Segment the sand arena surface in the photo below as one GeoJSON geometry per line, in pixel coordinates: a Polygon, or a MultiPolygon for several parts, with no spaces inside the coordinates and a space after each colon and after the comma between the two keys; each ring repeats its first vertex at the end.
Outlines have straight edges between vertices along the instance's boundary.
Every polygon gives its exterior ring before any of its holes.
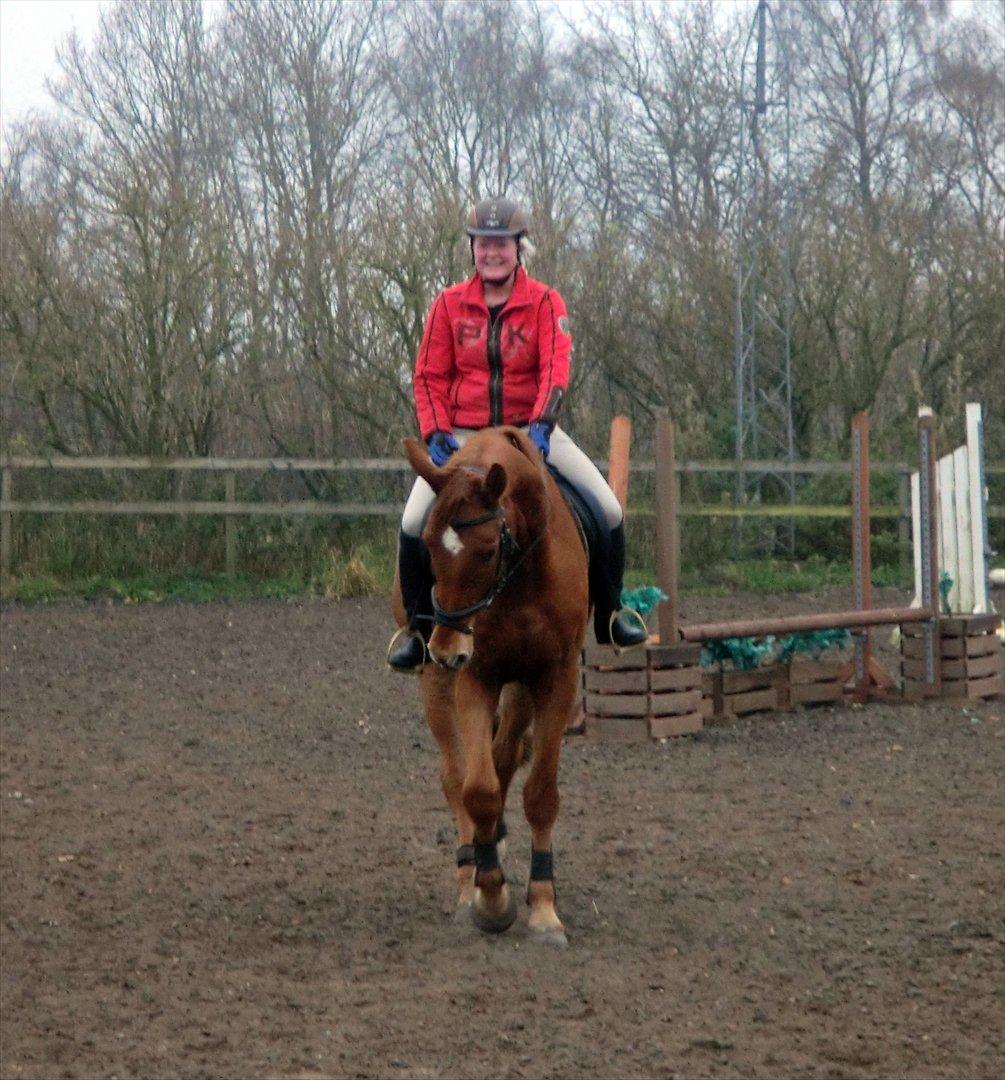
{"type": "MultiPolygon", "coordinates": [[[[747,722],[660,744],[617,746],[568,742],[559,771],[563,802],[555,845],[559,908],[571,940],[565,953],[535,946],[521,926],[493,940],[452,922],[454,832],[439,788],[437,751],[421,716],[415,683],[381,668],[391,624],[385,601],[7,608],[2,613],[0,807],[2,811],[2,1014],[0,1072],[4,1077],[402,1077],[995,1076],[1003,1068],[1003,725],[1001,704],[820,708],[747,722]]],[[[812,597],[741,597],[686,601],[686,617],[701,620],[848,607],[847,593],[812,597]]],[[[530,847],[517,777],[510,802],[507,872],[519,889],[526,880],[530,847]]]]}

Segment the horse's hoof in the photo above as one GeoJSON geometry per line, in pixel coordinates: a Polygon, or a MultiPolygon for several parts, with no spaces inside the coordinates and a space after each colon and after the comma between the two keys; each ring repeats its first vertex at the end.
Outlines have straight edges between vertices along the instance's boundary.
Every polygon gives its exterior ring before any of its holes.
{"type": "Polygon", "coordinates": [[[513,891],[508,889],[508,899],[507,904],[503,911],[497,916],[492,916],[479,910],[477,900],[471,907],[471,917],[474,924],[478,929],[486,933],[499,934],[510,928],[517,917],[518,911],[517,901],[513,891]]]}
{"type": "Polygon", "coordinates": [[[537,929],[529,928],[529,938],[534,941],[546,945],[562,949],[567,948],[569,943],[563,928],[559,926],[550,926],[537,929]]]}

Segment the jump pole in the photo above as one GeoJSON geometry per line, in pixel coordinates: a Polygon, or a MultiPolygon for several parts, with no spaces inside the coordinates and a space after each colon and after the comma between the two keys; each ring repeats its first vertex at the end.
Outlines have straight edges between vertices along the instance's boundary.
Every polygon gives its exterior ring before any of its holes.
{"type": "MultiPolygon", "coordinates": [[[[854,673],[856,699],[865,700],[893,688],[893,682],[872,655],[868,627],[924,622],[928,674],[938,677],[938,661],[936,656],[938,575],[935,522],[931,509],[934,503],[935,480],[934,459],[934,419],[928,415],[919,420],[922,518],[922,544],[923,583],[928,583],[921,607],[872,609],[870,513],[869,426],[866,413],[857,414],[852,425],[853,475],[853,521],[852,540],[856,610],[800,616],[690,625],[680,628],[680,635],[686,641],[698,643],[736,637],[761,637],[805,631],[846,628],[858,631],[855,662],[848,674],[854,673]]],[[[676,518],[676,501],[672,497],[667,501],[676,518]]],[[[926,693],[938,694],[938,688],[931,685],[926,693]]],[[[668,591],[661,576],[661,587],[668,591]]]]}
{"type": "Polygon", "coordinates": [[[864,611],[845,611],[810,615],[755,619],[717,623],[686,625],[680,629],[684,641],[703,642],[736,637],[760,638],[765,636],[826,629],[862,629],[875,626],[930,622],[932,613],[923,608],[899,607],[875,609],[864,611]]]}

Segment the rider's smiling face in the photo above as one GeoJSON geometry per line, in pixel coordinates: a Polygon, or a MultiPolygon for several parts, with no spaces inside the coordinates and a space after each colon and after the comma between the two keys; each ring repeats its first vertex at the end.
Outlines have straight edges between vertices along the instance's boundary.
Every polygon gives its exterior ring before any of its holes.
{"type": "Polygon", "coordinates": [[[517,265],[517,241],[512,237],[479,236],[474,239],[474,257],[476,270],[483,281],[492,284],[505,282],[514,271],[517,265]]]}

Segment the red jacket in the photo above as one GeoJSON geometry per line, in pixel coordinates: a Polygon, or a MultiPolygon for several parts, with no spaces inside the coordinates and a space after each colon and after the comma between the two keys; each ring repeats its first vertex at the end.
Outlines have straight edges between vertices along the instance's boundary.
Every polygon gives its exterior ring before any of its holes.
{"type": "Polygon", "coordinates": [[[521,266],[517,268],[512,292],[492,327],[479,275],[441,291],[428,316],[413,375],[414,396],[421,435],[426,440],[435,430],[449,431],[454,427],[481,428],[502,423],[520,425],[541,419],[554,423],[568,383],[572,342],[564,301],[556,291],[528,276],[521,266]]]}

